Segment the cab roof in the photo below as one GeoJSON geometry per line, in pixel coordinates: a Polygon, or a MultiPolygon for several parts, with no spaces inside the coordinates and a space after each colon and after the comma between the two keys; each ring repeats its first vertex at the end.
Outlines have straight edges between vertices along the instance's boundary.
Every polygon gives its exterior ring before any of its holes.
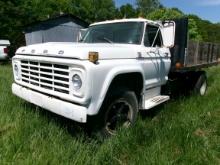
{"type": "Polygon", "coordinates": [[[154,21],[142,18],[132,18],[130,19],[122,19],[108,20],[104,21],[91,24],[90,26],[98,25],[105,24],[115,23],[126,22],[146,22],[158,25],[159,25],[161,24],[157,21],[154,21]]]}

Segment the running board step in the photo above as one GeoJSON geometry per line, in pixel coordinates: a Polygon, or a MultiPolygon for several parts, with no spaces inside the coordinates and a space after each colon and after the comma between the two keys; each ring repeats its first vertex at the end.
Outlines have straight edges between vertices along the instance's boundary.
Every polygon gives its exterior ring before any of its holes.
{"type": "Polygon", "coordinates": [[[169,100],[171,98],[168,96],[163,95],[160,95],[156,96],[152,98],[145,100],[145,104],[144,109],[148,110],[149,109],[150,109],[164,102],[169,100]]]}

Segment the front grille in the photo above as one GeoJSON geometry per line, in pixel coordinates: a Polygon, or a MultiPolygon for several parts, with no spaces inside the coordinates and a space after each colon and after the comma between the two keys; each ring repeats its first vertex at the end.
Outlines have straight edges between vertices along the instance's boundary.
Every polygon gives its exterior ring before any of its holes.
{"type": "Polygon", "coordinates": [[[69,66],[66,65],[54,64],[44,62],[30,61],[26,60],[22,60],[21,63],[21,73],[22,81],[25,83],[31,84],[35,86],[37,86],[41,88],[50,90],[66,94],[69,94],[69,66]]]}

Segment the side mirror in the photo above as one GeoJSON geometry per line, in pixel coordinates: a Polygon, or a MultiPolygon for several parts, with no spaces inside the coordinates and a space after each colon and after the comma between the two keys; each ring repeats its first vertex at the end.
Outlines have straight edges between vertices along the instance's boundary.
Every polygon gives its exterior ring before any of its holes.
{"type": "Polygon", "coordinates": [[[175,42],[175,22],[173,21],[164,21],[163,23],[163,27],[161,29],[162,34],[163,38],[163,44],[165,47],[172,48],[174,46],[175,42]]]}

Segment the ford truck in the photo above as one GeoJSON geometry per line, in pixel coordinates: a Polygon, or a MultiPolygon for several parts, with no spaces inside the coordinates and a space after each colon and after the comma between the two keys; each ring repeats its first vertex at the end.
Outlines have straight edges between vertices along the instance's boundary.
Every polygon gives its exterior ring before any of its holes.
{"type": "Polygon", "coordinates": [[[218,57],[220,50],[220,46],[217,44],[188,41],[188,35],[187,20],[161,21],[153,21],[141,18],[135,19],[126,19],[107,21],[95,23],[90,25],[82,39],[76,43],[65,43],[67,42],[37,44],[19,48],[13,58],[12,62],[14,77],[14,82],[12,85],[12,92],[19,97],[38,106],[69,119],[82,123],[89,123],[89,126],[96,128],[105,135],[115,135],[117,129],[123,127],[129,127],[135,123],[139,110],[148,110],[169,100],[172,92],[170,90],[174,82],[184,82],[180,88],[190,87],[196,94],[204,95],[207,88],[207,80],[205,72],[200,69],[204,67],[218,64],[218,57]]]}

